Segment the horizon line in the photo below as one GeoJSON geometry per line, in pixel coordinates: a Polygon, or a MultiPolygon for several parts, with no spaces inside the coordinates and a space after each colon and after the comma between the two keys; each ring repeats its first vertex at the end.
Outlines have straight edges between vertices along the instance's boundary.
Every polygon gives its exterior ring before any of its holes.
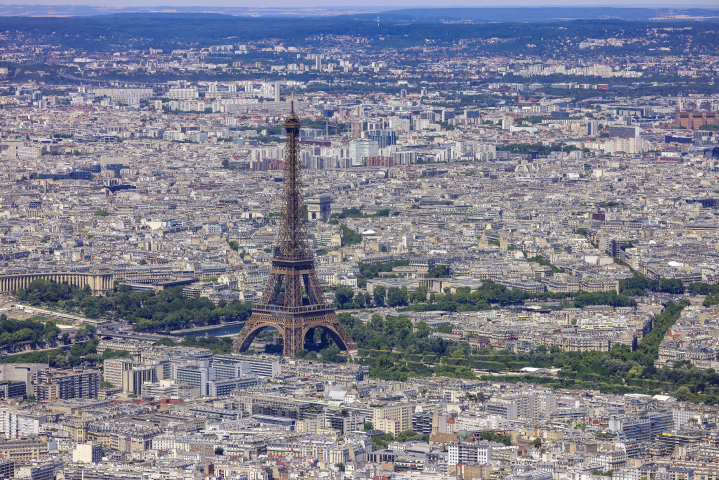
{"type": "Polygon", "coordinates": [[[66,7],[86,7],[99,9],[118,10],[132,8],[144,9],[153,8],[168,8],[172,9],[193,8],[209,8],[245,10],[295,10],[336,9],[342,10],[365,9],[399,10],[418,9],[478,9],[565,8],[583,8],[600,9],[613,8],[617,9],[636,8],[651,10],[673,8],[681,10],[691,8],[706,8],[719,11],[719,5],[714,3],[706,4],[695,4],[655,3],[651,5],[645,4],[611,4],[599,6],[588,3],[584,4],[512,4],[500,6],[496,5],[466,5],[462,4],[450,5],[427,4],[414,6],[400,5],[309,5],[300,7],[288,5],[282,6],[234,6],[212,5],[171,5],[158,3],[153,5],[130,5],[120,6],[107,4],[103,5],[96,5],[84,3],[0,3],[0,6],[29,8],[34,7],[47,7],[51,8],[66,7]]]}

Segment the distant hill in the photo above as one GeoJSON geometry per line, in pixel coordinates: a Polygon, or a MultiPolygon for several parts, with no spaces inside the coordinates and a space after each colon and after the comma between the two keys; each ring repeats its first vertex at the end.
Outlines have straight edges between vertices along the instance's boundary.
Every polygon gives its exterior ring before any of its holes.
{"type": "Polygon", "coordinates": [[[191,14],[206,13],[244,17],[309,17],[352,16],[356,18],[376,19],[379,13],[380,21],[406,21],[426,23],[459,22],[485,23],[502,22],[551,22],[576,19],[595,20],[617,20],[644,21],[656,19],[680,20],[693,19],[719,21],[719,8],[670,8],[600,7],[503,7],[431,8],[400,8],[389,6],[382,7],[342,6],[304,8],[300,7],[286,8],[189,6],[103,7],[83,5],[11,5],[0,5],[0,16],[39,17],[82,17],[130,13],[162,13],[191,14]]]}
{"type": "Polygon", "coordinates": [[[162,6],[140,7],[124,7],[76,5],[25,5],[12,4],[8,5],[0,5],[0,16],[45,17],[81,17],[130,13],[210,13],[234,16],[261,17],[274,16],[293,16],[298,17],[331,16],[354,14],[376,13],[396,8],[394,7],[345,7],[341,6],[333,7],[297,8],[227,7],[197,6],[162,6]]]}
{"type": "Polygon", "coordinates": [[[719,9],[701,8],[669,9],[602,7],[497,7],[485,8],[426,8],[390,10],[381,13],[380,19],[399,21],[406,20],[422,22],[462,21],[476,23],[507,22],[552,22],[566,20],[617,20],[644,21],[656,19],[683,19],[690,18],[719,21],[719,9]]]}
{"type": "MultiPolygon", "coordinates": [[[[366,40],[363,48],[380,52],[390,48],[407,48],[426,44],[449,45],[464,39],[471,39],[475,53],[550,55],[572,51],[573,55],[596,54],[597,50],[582,50],[574,45],[588,38],[638,38],[646,36],[649,29],[666,28],[664,34],[650,43],[628,42],[620,46],[602,46],[610,54],[636,55],[640,54],[669,55],[687,47],[686,36],[691,35],[691,54],[715,55],[719,45],[715,24],[719,19],[719,9],[690,9],[670,12],[663,10],[627,8],[466,8],[408,9],[369,13],[344,10],[342,15],[328,14],[301,17],[299,10],[290,15],[269,15],[260,17],[204,12],[197,11],[156,13],[140,12],[112,13],[116,10],[106,9],[104,15],[59,17],[51,16],[10,16],[0,8],[0,30],[22,35],[24,40],[90,52],[115,52],[122,49],[162,49],[167,50],[262,41],[272,46],[278,41],[297,46],[312,46],[343,38],[360,37],[366,40]],[[501,39],[484,43],[479,39],[501,39]]],[[[278,56],[258,49],[243,57],[242,61],[260,61],[278,56]]],[[[48,14],[60,12],[62,7],[43,7],[48,14]]],[[[76,12],[90,11],[91,7],[77,7],[76,12]]],[[[25,14],[42,7],[26,7],[25,14]]]]}

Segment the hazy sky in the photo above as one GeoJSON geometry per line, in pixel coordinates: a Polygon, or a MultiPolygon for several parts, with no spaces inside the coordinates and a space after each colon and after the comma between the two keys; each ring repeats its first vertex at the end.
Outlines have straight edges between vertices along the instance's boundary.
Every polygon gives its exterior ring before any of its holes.
{"type": "Polygon", "coordinates": [[[351,1],[329,0],[264,0],[260,2],[254,0],[109,0],[0,0],[0,4],[31,5],[82,5],[116,7],[137,6],[200,6],[205,5],[219,7],[253,7],[257,8],[278,7],[289,7],[296,8],[300,6],[311,7],[385,7],[389,6],[404,7],[469,7],[473,6],[494,7],[519,6],[584,6],[597,7],[601,6],[668,7],[685,8],[693,6],[719,8],[719,3],[715,0],[711,1],[695,0],[603,0],[599,2],[588,0],[503,0],[499,1],[473,0],[371,0],[351,1]]]}

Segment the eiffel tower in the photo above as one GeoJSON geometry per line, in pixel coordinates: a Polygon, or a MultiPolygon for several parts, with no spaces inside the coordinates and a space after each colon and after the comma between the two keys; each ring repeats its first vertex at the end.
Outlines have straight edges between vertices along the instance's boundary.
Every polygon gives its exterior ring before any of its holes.
{"type": "Polygon", "coordinates": [[[246,351],[258,333],[268,327],[273,327],[281,333],[283,340],[283,356],[291,357],[304,347],[305,337],[311,329],[319,327],[325,330],[341,350],[352,351],[358,348],[336,317],[334,309],[327,301],[323,293],[315,268],[313,255],[307,243],[307,231],[302,217],[301,168],[299,163],[300,139],[300,121],[293,108],[284,123],[286,134],[283,198],[283,219],[273,253],[271,269],[261,299],[253,307],[253,313],[233,342],[235,350],[239,352],[246,351]]]}

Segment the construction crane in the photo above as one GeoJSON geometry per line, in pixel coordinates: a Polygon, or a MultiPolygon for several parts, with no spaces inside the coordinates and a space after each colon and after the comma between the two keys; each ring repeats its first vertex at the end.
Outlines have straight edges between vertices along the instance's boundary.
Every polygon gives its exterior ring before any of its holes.
{"type": "Polygon", "coordinates": [[[334,127],[335,129],[335,135],[338,135],[339,127],[339,123],[331,124],[328,122],[326,122],[326,137],[330,136],[329,135],[328,131],[329,127],[334,127]]]}

